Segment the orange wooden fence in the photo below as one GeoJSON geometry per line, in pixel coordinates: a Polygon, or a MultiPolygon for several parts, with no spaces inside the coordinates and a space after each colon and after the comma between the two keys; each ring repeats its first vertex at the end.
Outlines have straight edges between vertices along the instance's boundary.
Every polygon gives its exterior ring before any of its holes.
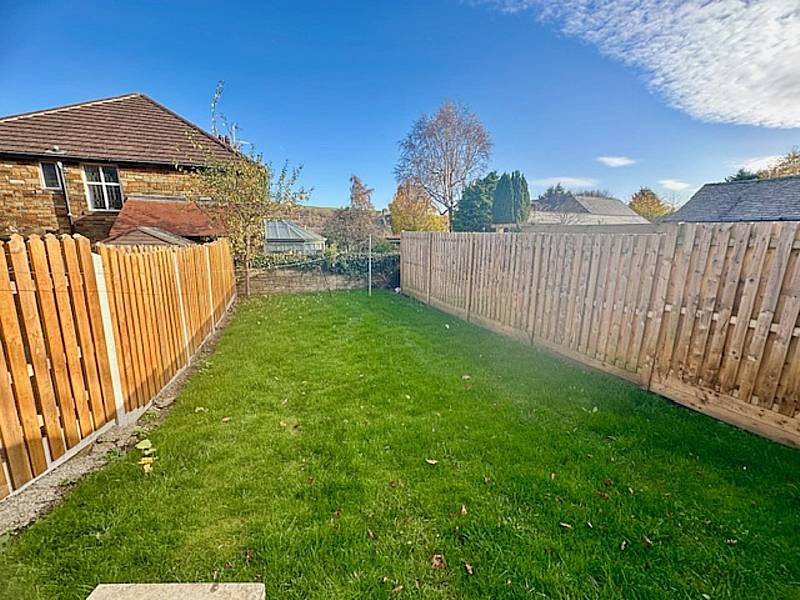
{"type": "Polygon", "coordinates": [[[667,226],[651,233],[572,233],[568,227],[541,233],[507,234],[447,234],[403,233],[401,245],[401,276],[403,291],[427,303],[486,327],[544,347],[591,366],[625,378],[694,409],[783,442],[800,445],[800,243],[797,223],[741,223],[737,224],[687,224],[667,226]]]}
{"type": "Polygon", "coordinates": [[[149,250],[99,246],[100,256],[92,253],[89,241],[81,237],[31,236],[27,241],[16,235],[7,243],[0,242],[0,476],[0,499],[68,457],[114,423],[135,418],[173,377],[186,366],[207,336],[211,333],[234,298],[235,289],[230,249],[225,239],[203,246],[149,250]]]}

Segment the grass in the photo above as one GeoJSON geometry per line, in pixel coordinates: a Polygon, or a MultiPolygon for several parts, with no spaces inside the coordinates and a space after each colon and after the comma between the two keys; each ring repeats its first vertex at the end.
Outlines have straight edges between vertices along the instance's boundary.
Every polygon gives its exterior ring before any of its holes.
{"type": "Polygon", "coordinates": [[[617,379],[591,372],[394,295],[354,293],[275,297],[243,303],[212,358],[192,377],[166,422],[149,436],[158,457],[152,474],[144,475],[138,449],[80,483],[58,509],[17,536],[0,542],[0,598],[84,598],[98,582],[264,581],[269,598],[417,597],[422,598],[781,598],[800,597],[800,453],[681,408],[617,379]],[[432,569],[431,557],[442,554],[446,567],[432,569]]]}

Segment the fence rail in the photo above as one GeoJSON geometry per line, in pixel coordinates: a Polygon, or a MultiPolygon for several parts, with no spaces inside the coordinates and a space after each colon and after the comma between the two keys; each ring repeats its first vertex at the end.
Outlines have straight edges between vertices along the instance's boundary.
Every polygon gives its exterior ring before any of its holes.
{"type": "Polygon", "coordinates": [[[568,228],[544,232],[515,234],[449,234],[403,233],[401,245],[401,278],[404,291],[426,303],[486,327],[547,348],[591,366],[625,378],[689,407],[785,443],[800,445],[800,246],[797,223],[739,223],[735,224],[685,224],[664,226],[650,233],[573,232],[568,228]]]}
{"type": "Polygon", "coordinates": [[[93,253],[86,237],[14,237],[7,243],[0,242],[0,478],[0,499],[79,451],[112,424],[135,418],[177,373],[186,367],[205,338],[212,332],[235,296],[232,259],[227,241],[176,249],[142,249],[99,246],[99,255],[93,253]]]}

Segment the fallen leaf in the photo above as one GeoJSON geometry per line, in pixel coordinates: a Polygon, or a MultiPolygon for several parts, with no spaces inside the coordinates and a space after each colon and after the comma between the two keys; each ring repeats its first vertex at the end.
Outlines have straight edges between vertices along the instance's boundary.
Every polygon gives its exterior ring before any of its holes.
{"type": "Polygon", "coordinates": [[[556,472],[555,474],[554,472],[550,474],[550,477],[551,481],[555,479],[556,477],[556,472]]]}
{"type": "Polygon", "coordinates": [[[388,484],[389,487],[395,489],[393,488],[397,488],[398,484],[398,481],[396,480],[390,480],[388,484]]]}
{"type": "Polygon", "coordinates": [[[461,513],[462,516],[466,516],[468,514],[468,510],[465,504],[462,504],[460,513],[461,513]]]}
{"type": "Polygon", "coordinates": [[[434,554],[431,558],[431,567],[434,569],[443,569],[446,565],[445,560],[443,555],[439,554],[434,554]]]}
{"type": "Polygon", "coordinates": [[[592,529],[593,527],[592,523],[590,521],[586,521],[588,522],[586,523],[588,528],[592,529]]]}
{"type": "Polygon", "coordinates": [[[614,484],[613,480],[609,479],[605,479],[603,482],[606,487],[612,487],[614,484]]]}
{"type": "Polygon", "coordinates": [[[469,563],[464,563],[465,569],[469,576],[474,574],[474,570],[473,566],[469,563]]]}
{"type": "Polygon", "coordinates": [[[427,463],[430,465],[436,465],[438,464],[438,460],[432,459],[426,459],[426,463],[427,463]]]}
{"type": "Polygon", "coordinates": [[[403,585],[396,585],[391,591],[392,594],[397,595],[401,593],[403,591],[404,587],[403,585]]]}
{"type": "Polygon", "coordinates": [[[231,417],[223,417],[222,419],[222,423],[228,423],[231,419],[231,417]]]}
{"type": "Polygon", "coordinates": [[[406,400],[410,400],[411,398],[412,397],[408,394],[405,394],[405,398],[406,400]]]}
{"type": "Polygon", "coordinates": [[[150,439],[145,439],[136,444],[135,448],[141,450],[146,450],[152,448],[152,443],[150,439]]]}
{"type": "Polygon", "coordinates": [[[564,522],[559,522],[559,525],[563,528],[569,530],[573,529],[573,527],[571,524],[564,522]]]}
{"type": "Polygon", "coordinates": [[[143,469],[144,473],[148,474],[152,472],[153,469],[152,464],[148,463],[143,465],[143,469]]]}
{"type": "Polygon", "coordinates": [[[467,380],[471,379],[471,376],[467,374],[463,375],[462,376],[462,380],[467,380]]]}
{"type": "Polygon", "coordinates": [[[627,541],[625,540],[623,540],[620,546],[620,550],[623,551],[627,548],[627,541]]]}
{"type": "Polygon", "coordinates": [[[735,545],[737,544],[737,540],[732,538],[730,539],[726,539],[725,542],[728,545],[735,545]]]}
{"type": "Polygon", "coordinates": [[[148,465],[153,463],[156,459],[155,457],[144,457],[140,459],[138,464],[144,465],[148,465]]]}
{"type": "Polygon", "coordinates": [[[643,539],[643,543],[647,546],[653,546],[653,543],[651,539],[646,535],[644,535],[642,539],[643,539]]]}
{"type": "Polygon", "coordinates": [[[369,539],[374,540],[376,539],[376,537],[374,533],[371,529],[368,529],[367,532],[369,539]]]}
{"type": "Polygon", "coordinates": [[[634,495],[635,492],[634,492],[633,488],[629,487],[628,486],[628,490],[630,495],[634,495]]]}
{"type": "Polygon", "coordinates": [[[195,413],[202,413],[200,412],[207,413],[208,411],[209,410],[205,407],[199,406],[195,408],[195,413]]]}

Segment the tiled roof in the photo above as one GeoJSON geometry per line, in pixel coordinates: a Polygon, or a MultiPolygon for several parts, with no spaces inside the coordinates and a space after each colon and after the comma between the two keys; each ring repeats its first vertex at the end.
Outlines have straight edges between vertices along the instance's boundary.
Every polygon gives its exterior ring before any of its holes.
{"type": "Polygon", "coordinates": [[[143,243],[151,244],[156,243],[162,243],[167,245],[184,246],[193,245],[193,242],[181,236],[173,234],[156,227],[140,226],[109,237],[102,241],[102,243],[116,245],[139,245],[143,243]]]}
{"type": "Polygon", "coordinates": [[[218,159],[228,158],[233,150],[222,141],[143,94],[136,93],[0,118],[0,154],[41,156],[165,165],[203,165],[210,155],[218,159]]]}
{"type": "Polygon", "coordinates": [[[280,241],[299,242],[324,242],[325,238],[313,232],[309,231],[290,221],[284,220],[272,220],[265,223],[265,241],[270,242],[280,241]]]}
{"type": "Polygon", "coordinates": [[[585,195],[573,195],[576,201],[585,208],[587,212],[597,215],[606,215],[635,217],[640,216],[620,200],[612,197],[585,195]]]}
{"type": "Polygon", "coordinates": [[[664,220],[674,222],[719,222],[800,220],[800,175],[782,178],[749,180],[724,183],[706,184],[693,195],[691,199],[676,212],[664,220]]]}
{"type": "Polygon", "coordinates": [[[223,228],[205,211],[192,202],[183,200],[128,199],[124,204],[109,233],[110,238],[138,227],[155,227],[173,234],[186,237],[216,237],[224,234],[223,228]]]}

